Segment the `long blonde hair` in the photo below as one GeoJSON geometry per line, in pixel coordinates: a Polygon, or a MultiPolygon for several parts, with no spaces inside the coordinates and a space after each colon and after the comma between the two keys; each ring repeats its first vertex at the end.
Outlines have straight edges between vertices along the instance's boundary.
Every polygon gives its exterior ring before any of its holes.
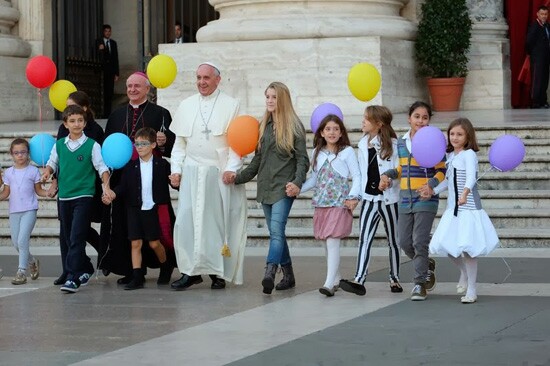
{"type": "Polygon", "coordinates": [[[273,120],[275,135],[275,143],[277,148],[281,151],[291,155],[294,149],[294,140],[296,136],[303,136],[305,139],[305,129],[294,109],[292,103],[289,90],[286,85],[280,82],[273,82],[269,84],[264,93],[269,89],[273,89],[276,94],[276,107],[273,113],[266,110],[260,124],[260,129],[258,147],[259,148],[261,144],[261,140],[267,124],[269,120],[273,120]]]}

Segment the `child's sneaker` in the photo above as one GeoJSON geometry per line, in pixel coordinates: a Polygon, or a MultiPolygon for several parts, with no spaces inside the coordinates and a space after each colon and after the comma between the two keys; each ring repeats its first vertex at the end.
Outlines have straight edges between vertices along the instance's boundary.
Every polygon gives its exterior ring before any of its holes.
{"type": "Polygon", "coordinates": [[[61,286],[60,290],[66,293],[74,293],[78,292],[79,286],[73,281],[69,280],[65,282],[66,283],[62,286],[61,286]]]}
{"type": "Polygon", "coordinates": [[[430,258],[428,258],[428,266],[429,264],[428,273],[426,280],[425,287],[427,291],[432,291],[435,289],[436,283],[435,268],[436,264],[434,259],[430,258]]]}
{"type": "Polygon", "coordinates": [[[79,278],[80,284],[80,286],[86,286],[88,284],[91,277],[91,275],[87,273],[83,273],[79,278]]]}
{"type": "Polygon", "coordinates": [[[38,279],[39,275],[39,261],[40,260],[36,259],[29,265],[30,275],[31,279],[34,280],[38,279]]]}
{"type": "Polygon", "coordinates": [[[18,271],[15,276],[12,280],[11,283],[14,285],[19,285],[26,284],[27,282],[27,278],[24,272],[20,271],[18,271]]]}
{"type": "Polygon", "coordinates": [[[422,301],[426,299],[427,295],[426,290],[423,284],[416,284],[413,289],[411,295],[411,300],[414,301],[422,301]]]}

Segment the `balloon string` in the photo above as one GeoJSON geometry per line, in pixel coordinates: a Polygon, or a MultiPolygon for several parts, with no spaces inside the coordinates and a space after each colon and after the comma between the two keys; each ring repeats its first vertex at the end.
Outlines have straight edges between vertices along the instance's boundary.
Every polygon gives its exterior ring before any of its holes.
{"type": "Polygon", "coordinates": [[[492,171],[499,171],[501,170],[493,166],[490,167],[490,168],[485,171],[477,178],[476,183],[484,176],[489,172],[492,171]]]}

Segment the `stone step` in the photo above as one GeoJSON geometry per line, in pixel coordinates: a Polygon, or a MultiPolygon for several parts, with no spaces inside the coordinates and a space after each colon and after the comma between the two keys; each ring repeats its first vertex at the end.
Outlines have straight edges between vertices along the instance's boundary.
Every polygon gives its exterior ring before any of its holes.
{"type": "MultiPolygon", "coordinates": [[[[550,190],[481,190],[480,195],[482,199],[483,208],[503,208],[507,209],[516,208],[520,209],[537,208],[543,208],[550,207],[550,190]]],[[[304,209],[311,208],[311,199],[313,194],[311,191],[303,194],[298,197],[293,204],[292,209],[304,209]]],[[[256,208],[261,209],[261,204],[256,201],[256,189],[247,190],[248,206],[251,209],[256,208]]],[[[440,196],[441,200],[442,205],[447,196],[447,192],[443,192],[440,196]]]]}
{"type": "MultiPolygon", "coordinates": [[[[546,248],[550,247],[550,231],[544,228],[527,228],[518,229],[497,229],[497,233],[500,239],[501,247],[512,248],[546,248]]],[[[287,240],[290,247],[324,247],[324,241],[314,239],[311,231],[298,228],[288,228],[286,232],[287,240]]],[[[247,247],[268,247],[269,236],[266,228],[260,228],[248,231],[248,236],[247,247]]],[[[351,236],[342,240],[342,247],[357,247],[358,240],[358,236],[357,232],[352,232],[351,236]]],[[[376,233],[373,245],[377,247],[383,247],[387,246],[387,241],[383,233],[376,233]]]]}
{"type": "MultiPolygon", "coordinates": [[[[497,229],[497,233],[500,239],[501,247],[510,248],[550,248],[550,231],[545,228],[536,228],[526,227],[518,229],[501,228],[497,229]]],[[[311,229],[307,228],[287,228],[286,233],[288,242],[290,247],[320,247],[324,246],[324,242],[313,237],[311,229]]],[[[30,241],[31,248],[42,247],[58,247],[59,243],[59,230],[52,228],[35,228],[30,241]]],[[[267,249],[269,244],[269,236],[266,228],[256,228],[248,230],[248,234],[247,247],[262,247],[267,249]]],[[[11,247],[11,242],[9,229],[5,228],[0,228],[0,247],[11,247]]],[[[354,230],[348,238],[342,240],[342,247],[357,247],[358,239],[358,233],[354,230]]],[[[376,247],[384,247],[388,244],[385,236],[382,232],[377,232],[373,244],[376,247]]]]}
{"type": "MultiPolygon", "coordinates": [[[[546,208],[542,209],[510,209],[506,210],[500,209],[485,209],[493,224],[497,228],[520,228],[527,227],[540,228],[547,227],[550,217],[550,209],[546,208]]],[[[293,208],[290,213],[287,224],[287,228],[310,228],[313,233],[313,208],[307,209],[297,209],[293,208]]],[[[261,228],[266,227],[265,217],[262,209],[250,209],[248,212],[248,228],[261,228]]],[[[359,230],[359,220],[360,210],[359,208],[354,211],[354,230],[359,230]]],[[[441,216],[445,209],[446,204],[441,204],[438,211],[434,224],[437,225],[441,216]]],[[[379,231],[383,231],[383,223],[379,227],[379,231]]]]}

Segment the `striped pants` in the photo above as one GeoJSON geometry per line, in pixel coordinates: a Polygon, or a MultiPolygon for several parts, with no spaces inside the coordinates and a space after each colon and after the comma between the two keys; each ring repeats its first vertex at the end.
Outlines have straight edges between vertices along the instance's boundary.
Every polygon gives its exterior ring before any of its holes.
{"type": "Polygon", "coordinates": [[[386,235],[388,239],[390,270],[389,275],[391,280],[395,281],[399,281],[399,274],[400,254],[397,242],[397,215],[398,207],[397,203],[386,205],[383,200],[375,202],[363,200],[360,216],[360,223],[359,250],[355,277],[355,281],[362,284],[365,282],[369,264],[371,258],[370,253],[371,247],[380,219],[384,221],[386,235]]]}

